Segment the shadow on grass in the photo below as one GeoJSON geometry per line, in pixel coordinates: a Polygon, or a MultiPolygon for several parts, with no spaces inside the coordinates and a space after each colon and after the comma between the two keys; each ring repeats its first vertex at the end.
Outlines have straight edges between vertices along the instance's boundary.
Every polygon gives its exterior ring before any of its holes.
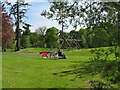
{"type": "Polygon", "coordinates": [[[68,67],[70,70],[63,71],[58,73],[56,73],[56,75],[65,76],[71,74],[79,74],[77,76],[81,77],[81,73],[83,75],[88,75],[89,74],[94,75],[101,72],[101,69],[105,66],[103,64],[107,63],[105,61],[101,62],[102,61],[98,61],[94,62],[96,61],[92,61],[82,62],[78,61],[77,63],[76,61],[76,64],[71,65],[68,67]],[[59,75],[62,74],[63,74],[64,72],[64,75],[59,75]]]}
{"type": "MultiPolygon", "coordinates": [[[[58,75],[62,77],[63,76],[72,75],[72,74],[76,76],[72,79],[70,80],[73,81],[74,81],[78,78],[82,78],[90,76],[98,75],[98,74],[105,78],[106,76],[107,77],[114,76],[116,72],[117,68],[116,66],[117,64],[115,60],[111,61],[110,60],[106,61],[107,60],[101,61],[103,60],[99,60],[95,61],[89,61],[85,62],[87,61],[82,62],[78,61],[79,62],[75,62],[73,63],[77,63],[68,67],[70,68],[67,70],[56,73],[53,73],[53,75],[58,75]]],[[[106,78],[108,82],[109,81],[111,82],[109,83],[107,83],[107,84],[102,81],[100,81],[90,80],[89,82],[91,86],[91,87],[98,88],[112,88],[112,86],[110,85],[112,80],[113,83],[116,83],[115,78],[110,78],[112,79],[108,78],[108,79],[106,78]]]]}

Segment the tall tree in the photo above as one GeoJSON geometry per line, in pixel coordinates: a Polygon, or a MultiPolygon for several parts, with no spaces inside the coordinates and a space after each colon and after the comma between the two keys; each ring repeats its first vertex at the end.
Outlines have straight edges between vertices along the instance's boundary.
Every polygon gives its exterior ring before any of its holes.
{"type": "Polygon", "coordinates": [[[12,15],[14,17],[16,29],[16,41],[17,39],[16,45],[16,49],[14,50],[19,51],[20,49],[20,39],[21,33],[20,24],[24,22],[23,19],[25,16],[26,18],[25,13],[26,13],[28,9],[26,8],[30,5],[29,4],[24,2],[25,1],[19,0],[18,0],[14,3],[16,4],[11,5],[13,4],[7,2],[7,3],[10,7],[10,15],[12,15]]]}
{"type": "MultiPolygon", "coordinates": [[[[2,33],[2,49],[3,52],[6,51],[6,47],[11,44],[14,37],[13,25],[12,18],[8,15],[6,11],[5,12],[4,3],[1,8],[2,8],[2,32],[1,31],[0,33],[2,33]]],[[[0,34],[0,35],[1,35],[1,34],[0,34]]]]}
{"type": "Polygon", "coordinates": [[[49,11],[44,10],[41,14],[43,16],[47,17],[49,19],[56,20],[58,23],[59,24],[62,26],[61,33],[62,36],[64,29],[66,29],[69,25],[69,18],[71,14],[72,13],[68,13],[71,12],[68,10],[72,9],[76,9],[75,8],[71,8],[76,4],[76,2],[72,3],[70,3],[67,1],[62,0],[64,1],[60,2],[49,2],[51,3],[51,7],[50,7],[49,11]]]}
{"type": "MultiPolygon", "coordinates": [[[[52,2],[51,6],[49,11],[43,11],[42,15],[48,18],[51,18],[58,21],[58,22],[62,20],[62,17],[64,21],[63,23],[68,25],[71,24],[75,27],[84,25],[83,26],[89,29],[86,30],[88,30],[86,34],[88,34],[85,36],[90,36],[91,38],[91,34],[96,34],[97,30],[99,30],[99,28],[107,30],[107,31],[104,32],[108,32],[108,30],[107,29],[111,30],[110,32],[112,31],[111,29],[117,30],[116,33],[116,39],[117,43],[120,43],[120,36],[119,32],[120,24],[119,25],[120,21],[120,2],[93,2],[84,0],[80,2],[71,2],[73,3],[67,2],[52,2]],[[113,27],[105,29],[105,28],[109,26],[113,24],[113,27]],[[104,25],[105,21],[107,24],[107,26],[104,25]],[[115,26],[118,27],[118,31],[116,28],[114,28],[115,26]],[[62,7],[64,8],[61,8],[62,7]]],[[[100,31],[103,32],[103,30],[100,31]]],[[[113,42],[108,42],[111,43],[113,42]]],[[[87,41],[86,39],[85,41],[87,41]]],[[[61,24],[62,26],[62,23],[61,24]]]]}

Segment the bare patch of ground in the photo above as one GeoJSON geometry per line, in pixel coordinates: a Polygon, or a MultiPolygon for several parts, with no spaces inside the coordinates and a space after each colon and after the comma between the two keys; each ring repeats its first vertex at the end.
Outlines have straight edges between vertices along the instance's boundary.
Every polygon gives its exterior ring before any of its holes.
{"type": "Polygon", "coordinates": [[[23,53],[18,53],[21,54],[39,54],[39,53],[27,52],[23,53]]]}

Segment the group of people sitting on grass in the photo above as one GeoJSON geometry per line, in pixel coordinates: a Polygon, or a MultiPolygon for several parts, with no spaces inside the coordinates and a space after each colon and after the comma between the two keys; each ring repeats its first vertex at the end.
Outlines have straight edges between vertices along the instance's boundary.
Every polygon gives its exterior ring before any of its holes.
{"type": "Polygon", "coordinates": [[[64,55],[62,52],[63,51],[59,49],[57,52],[57,53],[52,52],[54,51],[45,52],[41,52],[39,53],[43,56],[41,57],[45,59],[50,58],[55,58],[62,59],[66,59],[65,53],[64,55]]]}

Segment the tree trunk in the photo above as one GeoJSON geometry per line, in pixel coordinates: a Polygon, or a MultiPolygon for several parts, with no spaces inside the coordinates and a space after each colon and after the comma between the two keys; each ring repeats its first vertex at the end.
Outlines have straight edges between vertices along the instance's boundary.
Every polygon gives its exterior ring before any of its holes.
{"type": "Polygon", "coordinates": [[[20,21],[19,18],[19,2],[17,2],[17,20],[16,25],[17,23],[16,28],[16,41],[17,39],[15,51],[19,51],[20,49],[20,34],[19,21],[20,21]]]}
{"type": "Polygon", "coordinates": [[[46,37],[42,36],[43,40],[43,42],[42,45],[43,43],[42,47],[45,48],[45,38],[46,37]]]}
{"type": "Polygon", "coordinates": [[[2,46],[2,52],[6,52],[6,48],[3,48],[2,46]]]}

